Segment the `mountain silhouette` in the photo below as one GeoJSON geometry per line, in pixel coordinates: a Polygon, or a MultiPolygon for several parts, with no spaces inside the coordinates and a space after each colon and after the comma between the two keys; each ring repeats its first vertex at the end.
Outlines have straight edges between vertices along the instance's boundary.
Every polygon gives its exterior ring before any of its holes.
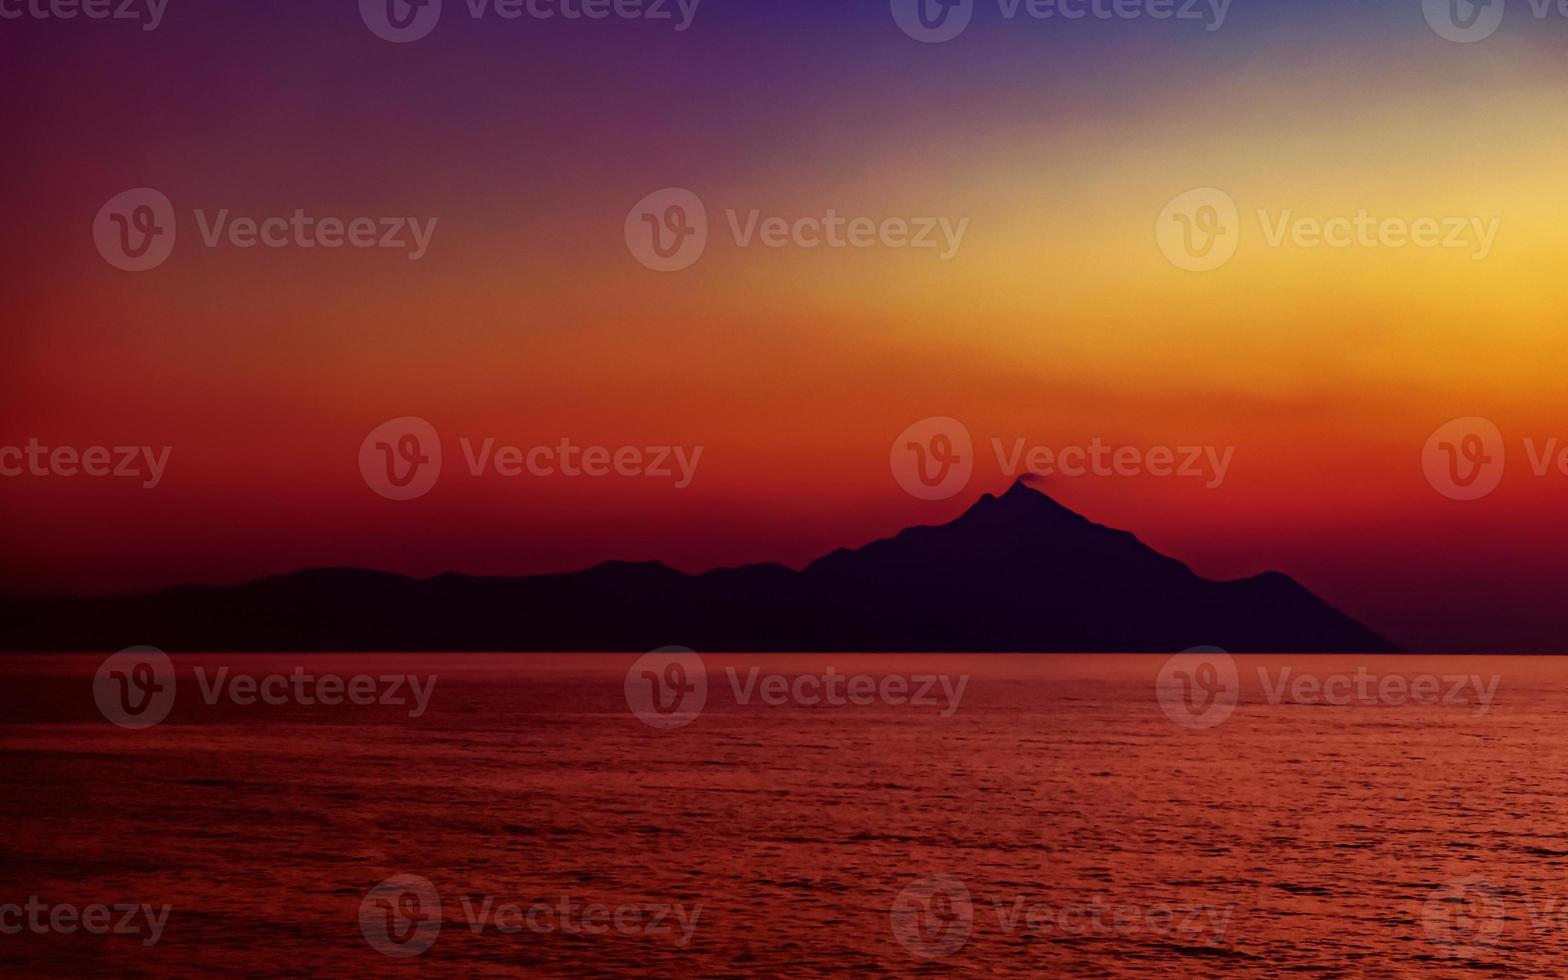
{"type": "Polygon", "coordinates": [[[0,650],[101,651],[145,643],[172,651],[642,651],[672,644],[713,651],[1169,652],[1207,644],[1238,652],[1388,652],[1391,643],[1327,604],[1286,575],[1272,572],[1234,581],[1211,581],[1144,545],[1133,534],[1095,524],[1022,481],[1000,496],[986,494],[960,517],[944,525],[913,527],[860,548],[837,550],[798,570],[767,563],[689,575],[659,563],[608,562],[580,572],[519,577],[479,577],[450,573],[424,579],[357,569],[314,569],[233,586],[182,586],[143,596],[0,600],[0,650]]]}

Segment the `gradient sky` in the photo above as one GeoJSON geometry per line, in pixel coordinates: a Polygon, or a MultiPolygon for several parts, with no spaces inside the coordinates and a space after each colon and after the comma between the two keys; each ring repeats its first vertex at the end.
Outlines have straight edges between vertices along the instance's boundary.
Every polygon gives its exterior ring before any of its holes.
{"type": "Polygon", "coordinates": [[[1477,45],[1439,39],[1413,2],[1235,2],[1221,31],[1186,22],[1006,22],[991,0],[956,41],[920,45],[898,31],[885,2],[703,3],[688,32],[649,22],[473,21],[455,0],[430,38],[395,46],[366,30],[355,3],[196,5],[174,0],[156,32],[117,22],[0,21],[0,104],[7,140],[0,444],[173,446],[163,485],[52,476],[0,478],[0,591],[115,592],[345,563],[412,573],[569,570],[609,558],[658,559],[689,570],[764,559],[799,564],[829,550],[957,515],[980,493],[1006,487],[989,443],[1236,446],[1224,484],[1153,478],[1055,478],[1046,488],[1064,503],[1220,578],[1278,568],[1404,646],[1431,650],[1561,649],[1568,475],[1533,476],[1521,440],[1568,439],[1568,181],[1568,22],[1514,3],[1497,35],[1477,45]],[[1311,215],[1498,216],[1501,233],[1485,262],[1451,251],[1265,248],[1252,215],[1259,208],[1311,215]],[[952,262],[923,251],[735,248],[721,213],[731,207],[776,215],[967,216],[968,234],[952,262]],[[650,480],[468,477],[457,438],[512,444],[702,445],[701,470],[689,489],[650,480]],[[196,209],[244,214],[412,215],[440,220],[429,254],[199,246],[196,209]],[[964,494],[932,503],[906,496],[889,474],[888,447],[905,426],[932,415],[960,418],[979,443],[976,476],[964,494]],[[1243,244],[1227,267],[1200,275],[1175,268],[1156,247],[1153,223],[1170,198],[1204,185],[1226,189],[1242,208],[1243,244]],[[413,414],[441,432],[448,466],[434,492],[408,503],[380,499],[359,477],[359,442],[381,421],[413,414]],[[706,201],[713,230],[702,261],[678,274],[643,269],[621,238],[626,211],[648,192],[688,187],[706,201]],[[1508,440],[1508,474],[1491,497],[1446,500],[1422,477],[1421,450],[1434,428],[1459,415],[1492,418],[1508,440]],[[98,257],[90,227],[105,200],[139,185],[166,192],[180,216],[180,242],[166,265],[123,274],[98,257]]]}

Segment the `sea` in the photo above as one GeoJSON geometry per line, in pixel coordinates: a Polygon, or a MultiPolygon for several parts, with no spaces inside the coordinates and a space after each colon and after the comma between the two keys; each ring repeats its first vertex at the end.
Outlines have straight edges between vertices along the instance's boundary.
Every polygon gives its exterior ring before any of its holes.
{"type": "Polygon", "coordinates": [[[646,654],[163,654],[145,647],[109,654],[0,656],[0,974],[31,977],[640,976],[1563,977],[1568,965],[1568,661],[1547,656],[1233,656],[1207,647],[1174,655],[728,654],[670,648],[646,654]]]}

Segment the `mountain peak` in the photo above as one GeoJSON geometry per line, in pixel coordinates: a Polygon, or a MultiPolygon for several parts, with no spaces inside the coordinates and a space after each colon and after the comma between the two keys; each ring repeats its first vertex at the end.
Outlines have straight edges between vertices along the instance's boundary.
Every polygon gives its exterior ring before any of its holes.
{"type": "Polygon", "coordinates": [[[982,499],[992,497],[996,499],[1019,498],[1034,494],[1039,494],[1043,495],[1043,491],[1037,489],[1029,481],[1028,476],[1021,476],[1014,480],[1005,491],[997,494],[988,493],[982,494],[982,499]]]}
{"type": "Polygon", "coordinates": [[[1026,474],[1017,479],[1000,498],[1004,500],[1025,500],[1033,502],[1037,498],[1041,498],[1057,506],[1062,506],[1045,492],[1042,486],[1044,479],[1034,474],[1026,474]]]}
{"type": "Polygon", "coordinates": [[[999,520],[1018,522],[1049,516],[1057,518],[1070,517],[1087,522],[1085,518],[1055,500],[1041,488],[1042,478],[1031,475],[1026,475],[1016,480],[1006,491],[999,495],[988,493],[982,495],[964,514],[960,519],[976,516],[994,517],[999,520]]]}

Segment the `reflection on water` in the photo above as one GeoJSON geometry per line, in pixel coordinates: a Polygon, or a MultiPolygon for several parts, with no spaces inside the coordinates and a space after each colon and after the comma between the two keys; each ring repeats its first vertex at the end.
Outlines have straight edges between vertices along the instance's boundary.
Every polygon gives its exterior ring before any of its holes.
{"type": "MultiPolygon", "coordinates": [[[[1,659],[4,839],[0,874],[4,957],[20,975],[354,975],[400,969],[472,975],[1002,974],[1075,976],[1496,973],[1560,977],[1568,948],[1568,664],[1554,658],[1236,658],[1240,692],[1215,711],[1224,673],[1162,657],[718,656],[651,662],[628,656],[177,656],[168,718],[139,730],[111,725],[93,694],[102,657],[1,659]],[[96,904],[116,923],[138,909],[125,930],[83,928],[96,904]],[[677,713],[673,693],[702,685],[701,708],[677,713]],[[1452,696],[1413,697],[1427,675],[1452,696]],[[1191,708],[1156,696],[1187,683],[1191,708]],[[416,716],[415,684],[434,684],[416,716]],[[403,702],[382,703],[399,676],[403,702]],[[149,923],[169,906],[155,943],[149,923]]],[[[121,692],[145,694],[155,677],[126,675],[121,692]]]]}

